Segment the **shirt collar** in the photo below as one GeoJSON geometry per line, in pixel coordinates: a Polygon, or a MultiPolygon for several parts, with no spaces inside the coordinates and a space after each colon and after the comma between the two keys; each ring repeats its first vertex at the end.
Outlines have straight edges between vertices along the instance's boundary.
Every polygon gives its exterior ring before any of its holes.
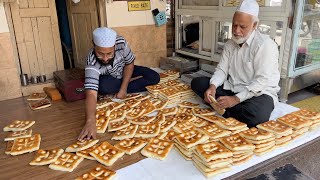
{"type": "Polygon", "coordinates": [[[252,42],[256,32],[256,30],[253,30],[251,34],[245,43],[249,46],[250,46],[251,42],[252,42]]]}

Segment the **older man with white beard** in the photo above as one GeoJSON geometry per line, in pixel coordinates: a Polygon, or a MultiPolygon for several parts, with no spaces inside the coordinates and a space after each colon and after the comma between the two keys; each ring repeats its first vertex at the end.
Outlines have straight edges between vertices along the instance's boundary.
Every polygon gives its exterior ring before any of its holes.
{"type": "Polygon", "coordinates": [[[277,45],[269,36],[261,34],[256,28],[258,24],[258,20],[259,6],[255,0],[243,0],[239,6],[233,16],[232,28],[233,38],[226,43],[220,61],[211,79],[206,77],[194,78],[191,83],[191,88],[208,103],[212,101],[208,98],[210,95],[216,98],[220,108],[227,109],[223,115],[225,118],[232,117],[247,124],[250,127],[252,127],[269,120],[270,115],[278,101],[277,92],[281,89],[278,85],[280,78],[280,73],[278,69],[278,60],[279,54],[277,45]]]}

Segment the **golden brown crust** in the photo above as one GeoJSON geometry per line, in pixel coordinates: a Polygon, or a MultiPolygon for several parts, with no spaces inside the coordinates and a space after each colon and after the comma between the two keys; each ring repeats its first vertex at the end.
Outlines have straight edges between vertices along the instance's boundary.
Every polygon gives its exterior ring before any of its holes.
{"type": "Polygon", "coordinates": [[[197,130],[191,130],[191,131],[184,133],[182,133],[176,136],[175,138],[179,144],[187,148],[190,148],[202,143],[203,143],[209,139],[209,137],[205,134],[197,130]]]}
{"type": "Polygon", "coordinates": [[[110,180],[114,177],[116,176],[116,172],[105,168],[105,167],[101,165],[97,165],[97,166],[88,172],[76,178],[76,180],[88,180],[97,179],[110,180]]]}
{"type": "Polygon", "coordinates": [[[281,117],[276,120],[282,123],[295,129],[300,129],[304,127],[308,127],[312,125],[312,121],[310,120],[305,119],[300,117],[293,114],[288,114],[286,115],[281,117]]]}
{"type": "Polygon", "coordinates": [[[223,115],[225,113],[225,109],[223,109],[219,108],[218,102],[216,100],[213,96],[210,95],[208,96],[211,101],[210,105],[211,105],[216,112],[221,115],[223,115]]]}
{"type": "Polygon", "coordinates": [[[97,161],[106,166],[111,166],[113,163],[124,155],[124,152],[116,148],[110,144],[106,141],[102,143],[101,142],[100,146],[95,149],[91,152],[89,154],[94,157],[97,161]]]}
{"type": "Polygon", "coordinates": [[[3,131],[21,131],[25,130],[29,128],[34,124],[35,124],[35,121],[28,121],[16,120],[14,121],[10,124],[3,128],[3,131]]]}
{"type": "Polygon", "coordinates": [[[47,94],[45,93],[32,93],[32,94],[28,96],[27,100],[34,101],[42,100],[46,98],[47,96],[47,94]]]}
{"type": "Polygon", "coordinates": [[[171,142],[159,139],[153,138],[143,149],[141,152],[141,154],[147,157],[151,157],[156,159],[163,160],[167,157],[169,153],[173,146],[173,143],[171,142]]]}
{"type": "Polygon", "coordinates": [[[277,136],[286,136],[290,134],[292,134],[292,128],[286,125],[280,123],[276,121],[271,120],[266,122],[265,122],[261,124],[257,125],[257,128],[273,133],[277,136]]]}
{"type": "Polygon", "coordinates": [[[11,150],[10,154],[12,155],[16,155],[23,154],[29,152],[29,153],[34,151],[38,150],[40,146],[41,138],[40,134],[36,134],[30,137],[25,138],[21,138],[15,139],[12,147],[11,150]]]}
{"type": "Polygon", "coordinates": [[[208,125],[201,127],[200,127],[197,129],[204,133],[210,137],[210,139],[216,139],[227,136],[231,134],[231,131],[229,131],[219,127],[218,125],[214,124],[208,124],[208,125]]]}
{"type": "Polygon", "coordinates": [[[30,130],[14,131],[9,133],[5,139],[3,140],[7,141],[11,141],[16,139],[19,138],[31,137],[32,135],[32,131],[30,128],[30,130]]]}
{"type": "Polygon", "coordinates": [[[216,113],[210,108],[193,108],[193,114],[197,116],[200,115],[213,115],[216,113]]]}
{"type": "Polygon", "coordinates": [[[50,169],[64,171],[72,172],[83,160],[83,158],[78,156],[75,154],[67,152],[64,152],[55,162],[50,164],[49,167],[50,169]]]}
{"type": "Polygon", "coordinates": [[[58,157],[65,151],[63,149],[59,149],[45,150],[39,149],[41,150],[38,150],[33,159],[29,164],[32,165],[45,165],[53,163],[56,161],[57,161],[58,157]]]}
{"type": "Polygon", "coordinates": [[[72,144],[66,148],[66,152],[75,152],[87,149],[94,145],[98,143],[99,140],[97,139],[91,139],[89,140],[84,140],[75,142],[77,143],[72,144]]]}
{"type": "Polygon", "coordinates": [[[317,112],[305,109],[301,109],[292,113],[293,114],[306,119],[311,120],[315,120],[320,118],[320,112],[317,112]]]}
{"type": "Polygon", "coordinates": [[[255,148],[255,146],[249,142],[247,141],[239,135],[237,134],[229,136],[220,138],[220,141],[224,146],[233,151],[247,151],[254,150],[255,148]]]}
{"type": "Polygon", "coordinates": [[[139,126],[137,131],[135,135],[135,137],[148,138],[157,137],[155,136],[159,135],[160,131],[160,125],[158,124],[149,124],[147,125],[143,125],[139,126]]]}
{"type": "Polygon", "coordinates": [[[124,119],[125,120],[114,122],[110,122],[108,128],[108,132],[116,131],[127,127],[130,126],[130,122],[129,124],[128,120],[124,119]]]}
{"type": "Polygon", "coordinates": [[[96,159],[89,154],[89,153],[99,146],[99,144],[96,144],[87,149],[79,151],[76,152],[77,155],[84,158],[91,160],[95,160],[96,159]]]}
{"type": "Polygon", "coordinates": [[[249,129],[241,132],[239,133],[240,135],[241,136],[247,139],[256,140],[261,140],[268,139],[273,137],[275,136],[271,133],[267,131],[261,129],[255,128],[257,127],[253,127],[249,129]]]}
{"type": "Polygon", "coordinates": [[[138,151],[144,147],[147,143],[148,142],[141,139],[135,138],[131,138],[133,139],[126,139],[122,140],[116,144],[115,143],[115,147],[121,150],[127,154],[130,155],[137,152],[138,151]]]}
{"type": "Polygon", "coordinates": [[[203,160],[201,161],[209,162],[213,160],[226,158],[230,158],[233,155],[231,151],[223,146],[218,142],[208,142],[210,143],[201,144],[196,146],[195,151],[196,151],[198,156],[203,160]]]}
{"type": "Polygon", "coordinates": [[[230,130],[237,130],[242,129],[247,127],[247,124],[244,123],[239,121],[234,118],[230,118],[222,119],[221,118],[217,119],[214,123],[215,123],[219,126],[225,129],[230,130]]]}
{"type": "Polygon", "coordinates": [[[138,125],[133,125],[135,124],[131,125],[125,128],[119,130],[115,132],[111,139],[114,140],[121,140],[131,138],[133,138],[136,133],[137,129],[138,129],[138,125]]]}

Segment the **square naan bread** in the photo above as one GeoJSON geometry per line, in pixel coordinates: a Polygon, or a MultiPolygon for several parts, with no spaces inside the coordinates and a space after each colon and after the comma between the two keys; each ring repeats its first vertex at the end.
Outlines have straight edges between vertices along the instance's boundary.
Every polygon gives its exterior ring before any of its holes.
{"type": "Polygon", "coordinates": [[[127,127],[131,125],[130,124],[128,120],[126,119],[125,119],[121,121],[111,122],[110,121],[108,128],[108,132],[116,131],[127,127]]]}
{"type": "Polygon", "coordinates": [[[246,139],[257,140],[255,141],[267,139],[274,137],[273,133],[271,133],[267,131],[261,129],[255,128],[257,127],[253,127],[249,129],[241,132],[238,134],[246,139]]]}
{"type": "Polygon", "coordinates": [[[225,129],[235,131],[233,130],[238,130],[242,129],[247,128],[247,124],[246,124],[235,119],[230,117],[231,118],[222,119],[218,119],[213,123],[215,123],[219,126],[225,129]]]}
{"type": "Polygon", "coordinates": [[[141,154],[147,157],[154,158],[160,160],[164,160],[168,155],[173,146],[173,143],[171,142],[159,139],[154,138],[142,149],[141,154]]]}
{"type": "Polygon", "coordinates": [[[133,124],[125,128],[119,130],[115,132],[113,136],[112,135],[112,140],[121,140],[126,139],[133,138],[136,133],[137,129],[138,129],[138,125],[133,124]]]}
{"type": "Polygon", "coordinates": [[[203,126],[198,128],[198,130],[204,133],[210,137],[210,139],[217,139],[222,137],[229,136],[231,133],[231,131],[226,130],[222,128],[215,124],[209,124],[205,126],[203,126]]]}
{"type": "Polygon", "coordinates": [[[72,153],[66,152],[64,152],[55,162],[50,164],[49,167],[51,169],[55,170],[71,172],[82,162],[84,158],[72,153]]]}
{"type": "Polygon", "coordinates": [[[18,138],[22,138],[31,137],[32,135],[32,130],[30,129],[31,130],[26,130],[18,131],[10,132],[4,140],[7,141],[12,141],[18,138]]]}
{"type": "Polygon", "coordinates": [[[220,142],[226,147],[230,150],[233,151],[253,151],[255,148],[255,146],[251,143],[245,140],[244,138],[237,134],[229,136],[220,138],[220,142]]]}
{"type": "Polygon", "coordinates": [[[189,130],[193,130],[197,127],[193,125],[194,124],[188,121],[184,121],[184,122],[177,123],[174,127],[173,125],[173,130],[177,132],[178,133],[185,133],[191,131],[189,130]]]}
{"type": "Polygon", "coordinates": [[[12,155],[18,155],[26,153],[29,153],[34,151],[39,150],[41,139],[41,138],[40,134],[36,134],[30,137],[24,138],[19,138],[15,139],[12,147],[10,153],[12,155]]]}
{"type": "Polygon", "coordinates": [[[46,165],[56,162],[58,158],[64,151],[63,149],[59,149],[45,150],[41,149],[37,151],[33,159],[29,164],[32,165],[46,165]]]}
{"type": "Polygon", "coordinates": [[[32,101],[36,101],[45,99],[47,96],[47,94],[45,93],[32,93],[32,94],[28,96],[27,100],[32,101]]]}
{"type": "Polygon", "coordinates": [[[97,143],[98,143],[99,140],[97,139],[91,139],[89,140],[77,141],[77,142],[71,145],[66,148],[66,152],[75,152],[87,149],[89,148],[97,143]]]}
{"type": "Polygon", "coordinates": [[[202,127],[207,125],[210,123],[208,121],[202,118],[198,117],[194,118],[196,119],[190,120],[191,123],[197,127],[202,127]]]}
{"type": "Polygon", "coordinates": [[[21,131],[25,130],[29,128],[34,124],[35,124],[35,121],[28,121],[16,120],[14,121],[10,124],[5,127],[4,127],[3,131],[21,131]]]}
{"type": "Polygon", "coordinates": [[[93,150],[99,146],[99,144],[96,144],[94,145],[89,148],[79,151],[76,152],[76,156],[77,155],[86,159],[93,160],[94,160],[96,159],[89,154],[89,153],[93,151],[93,150]]]}
{"type": "Polygon", "coordinates": [[[182,101],[184,102],[181,102],[178,106],[182,107],[191,108],[198,107],[199,105],[199,104],[186,101],[182,101]]]}
{"type": "Polygon", "coordinates": [[[190,130],[189,132],[183,133],[176,136],[175,138],[179,144],[185,147],[186,148],[191,148],[199,144],[206,142],[209,138],[207,135],[197,130],[190,130]]]}
{"type": "Polygon", "coordinates": [[[288,114],[278,118],[277,121],[282,123],[288,126],[293,128],[294,129],[300,129],[306,127],[310,127],[312,125],[312,121],[307,119],[302,118],[293,114],[288,114]]]}
{"type": "Polygon", "coordinates": [[[320,112],[317,112],[305,109],[301,109],[292,113],[293,114],[297,116],[301,117],[305,119],[312,120],[316,120],[320,118],[320,112]]]}
{"type": "Polygon", "coordinates": [[[147,143],[148,142],[138,138],[133,138],[131,139],[126,139],[122,140],[116,144],[114,146],[129,155],[133,154],[137,152],[144,147],[147,143]]]}
{"type": "Polygon", "coordinates": [[[109,124],[109,118],[107,117],[102,116],[104,117],[100,117],[96,119],[96,123],[97,133],[105,133],[106,130],[109,124]]]}
{"type": "Polygon", "coordinates": [[[258,128],[272,133],[277,136],[286,136],[292,134],[292,128],[279,122],[272,120],[265,122],[256,126],[258,128]]]}
{"type": "Polygon", "coordinates": [[[106,141],[102,143],[99,146],[91,152],[90,151],[90,155],[96,159],[97,161],[106,166],[112,166],[114,162],[118,160],[120,158],[125,154],[124,152],[116,148],[110,144],[106,141]]]}
{"type": "Polygon", "coordinates": [[[116,175],[116,172],[105,168],[105,167],[101,165],[97,165],[97,166],[88,172],[76,178],[75,180],[92,180],[96,179],[109,180],[113,179],[116,175]]]}
{"type": "Polygon", "coordinates": [[[160,125],[158,124],[149,124],[147,125],[143,125],[139,126],[137,131],[135,135],[135,137],[148,138],[157,137],[155,136],[159,135],[160,131],[160,125]]]}
{"type": "Polygon", "coordinates": [[[193,108],[193,114],[197,116],[200,115],[213,115],[216,113],[210,108],[193,108]]]}
{"type": "Polygon", "coordinates": [[[159,113],[161,113],[166,116],[170,115],[174,115],[178,112],[178,108],[176,107],[172,107],[170,108],[166,108],[159,111],[159,113]]]}
{"type": "Polygon", "coordinates": [[[155,116],[141,116],[133,119],[129,119],[129,122],[133,124],[142,125],[146,125],[152,122],[153,120],[154,122],[155,116]]]}
{"type": "Polygon", "coordinates": [[[196,151],[197,155],[203,160],[201,161],[209,162],[213,160],[226,158],[230,158],[233,155],[231,151],[218,142],[210,142],[208,143],[197,145],[194,151],[196,151]]]}

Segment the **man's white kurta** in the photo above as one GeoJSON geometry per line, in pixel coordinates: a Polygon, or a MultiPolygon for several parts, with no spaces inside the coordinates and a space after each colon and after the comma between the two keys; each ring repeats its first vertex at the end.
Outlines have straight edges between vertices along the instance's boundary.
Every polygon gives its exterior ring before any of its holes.
{"type": "Polygon", "coordinates": [[[253,31],[249,38],[241,47],[230,39],[225,45],[223,53],[215,72],[210,80],[210,84],[213,84],[217,87],[223,85],[223,89],[233,91],[240,100],[242,102],[250,98],[264,94],[270,95],[273,98],[275,105],[278,101],[277,91],[278,93],[280,89],[278,84],[280,79],[280,73],[278,67],[278,63],[279,53],[277,44],[267,35],[262,34],[257,31],[253,31]]]}

